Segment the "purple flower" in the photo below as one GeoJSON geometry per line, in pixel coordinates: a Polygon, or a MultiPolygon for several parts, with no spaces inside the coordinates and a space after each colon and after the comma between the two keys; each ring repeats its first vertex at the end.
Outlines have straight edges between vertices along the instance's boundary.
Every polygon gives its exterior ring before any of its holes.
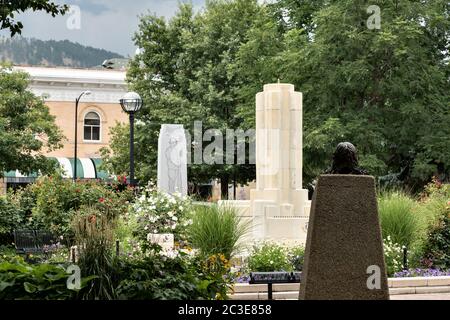
{"type": "Polygon", "coordinates": [[[394,274],[395,279],[396,278],[403,277],[429,277],[446,276],[450,276],[450,270],[442,270],[438,268],[431,268],[425,269],[415,268],[417,269],[405,270],[401,271],[394,274]]]}

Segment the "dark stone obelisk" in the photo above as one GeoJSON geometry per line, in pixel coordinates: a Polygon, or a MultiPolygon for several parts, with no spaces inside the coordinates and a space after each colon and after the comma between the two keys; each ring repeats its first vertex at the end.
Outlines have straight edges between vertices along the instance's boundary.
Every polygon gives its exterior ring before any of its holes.
{"type": "Polygon", "coordinates": [[[379,221],[374,178],[370,176],[356,175],[323,175],[319,177],[312,203],[307,239],[302,279],[300,287],[300,300],[385,300],[389,299],[388,285],[383,252],[383,245],[379,221]],[[378,281],[372,281],[373,277],[377,277],[378,281]],[[378,267],[379,277],[375,274],[378,267]]]}

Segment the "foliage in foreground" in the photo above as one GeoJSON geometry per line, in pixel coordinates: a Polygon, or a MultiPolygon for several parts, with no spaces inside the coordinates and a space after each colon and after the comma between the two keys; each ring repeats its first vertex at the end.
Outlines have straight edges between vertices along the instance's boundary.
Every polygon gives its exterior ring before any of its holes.
{"type": "Polygon", "coordinates": [[[52,1],[48,0],[23,0],[19,1],[1,1],[0,20],[0,30],[5,29],[9,29],[11,36],[13,36],[16,34],[21,34],[23,27],[23,23],[15,19],[15,15],[21,12],[24,12],[30,9],[34,11],[42,11],[52,15],[54,17],[60,14],[65,14],[70,8],[66,5],[62,5],[52,1]]]}
{"type": "Polygon", "coordinates": [[[121,280],[116,290],[119,299],[130,300],[196,300],[200,298],[206,298],[205,294],[199,291],[199,285],[200,279],[193,266],[185,255],[178,256],[173,258],[168,258],[158,254],[153,254],[142,259],[123,261],[119,263],[121,280]]]}
{"type": "Polygon", "coordinates": [[[231,207],[223,206],[214,205],[210,206],[196,206],[192,215],[192,225],[188,228],[189,240],[195,249],[199,249],[200,253],[206,257],[219,254],[223,254],[228,261],[239,251],[241,243],[240,243],[249,231],[250,225],[241,219],[236,209],[231,207]]]}
{"type": "MultiPolygon", "coordinates": [[[[61,300],[76,299],[78,291],[68,289],[67,282],[69,275],[64,266],[45,264],[31,265],[27,263],[22,259],[17,257],[9,261],[0,262],[0,300],[61,300]]],[[[88,283],[92,281],[94,277],[81,278],[81,288],[85,287],[88,283]]]]}

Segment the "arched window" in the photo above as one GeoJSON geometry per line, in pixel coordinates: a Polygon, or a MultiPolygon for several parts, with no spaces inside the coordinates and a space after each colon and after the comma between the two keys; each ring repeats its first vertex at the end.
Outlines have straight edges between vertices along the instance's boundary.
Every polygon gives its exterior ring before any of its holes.
{"type": "Polygon", "coordinates": [[[84,119],[84,140],[87,141],[100,141],[101,124],[101,120],[99,115],[95,112],[91,112],[87,113],[84,119]]]}

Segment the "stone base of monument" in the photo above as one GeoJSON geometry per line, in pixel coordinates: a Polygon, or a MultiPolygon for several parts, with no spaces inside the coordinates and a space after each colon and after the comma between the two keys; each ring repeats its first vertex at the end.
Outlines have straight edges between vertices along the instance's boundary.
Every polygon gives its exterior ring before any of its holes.
{"type": "Polygon", "coordinates": [[[324,175],[319,178],[312,204],[307,239],[300,297],[301,300],[384,300],[389,299],[388,284],[386,273],[381,232],[379,220],[374,178],[369,176],[341,175],[324,175]]]}
{"type": "Polygon", "coordinates": [[[286,244],[292,243],[294,245],[305,244],[309,218],[310,201],[306,201],[302,212],[293,212],[293,206],[288,204],[284,205],[278,205],[277,202],[269,200],[258,200],[254,201],[219,201],[219,205],[236,208],[238,213],[243,221],[248,222],[251,226],[251,230],[243,242],[266,241],[271,241],[282,242],[286,244]]]}

